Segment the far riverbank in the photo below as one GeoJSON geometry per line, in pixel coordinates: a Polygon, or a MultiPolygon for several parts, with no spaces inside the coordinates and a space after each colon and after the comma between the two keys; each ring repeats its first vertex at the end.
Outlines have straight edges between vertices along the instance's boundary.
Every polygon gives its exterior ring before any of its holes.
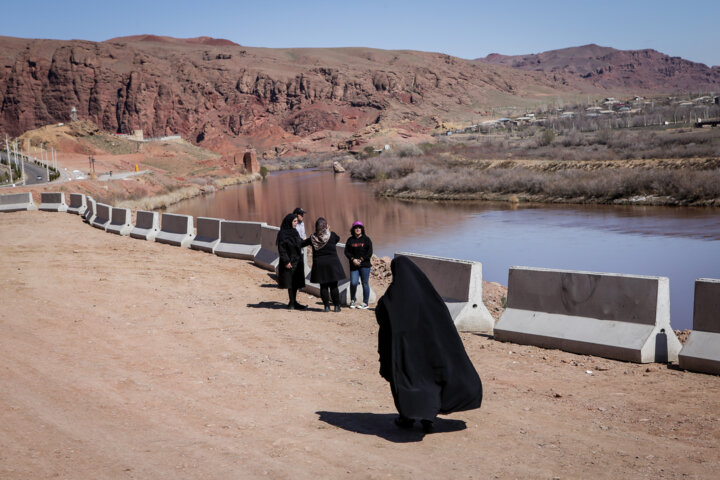
{"type": "Polygon", "coordinates": [[[442,200],[476,200],[520,203],[596,204],[664,206],[720,207],[720,158],[612,160],[602,161],[528,160],[476,160],[423,157],[414,158],[387,156],[355,161],[350,167],[351,177],[373,183],[377,196],[404,199],[442,200]]]}

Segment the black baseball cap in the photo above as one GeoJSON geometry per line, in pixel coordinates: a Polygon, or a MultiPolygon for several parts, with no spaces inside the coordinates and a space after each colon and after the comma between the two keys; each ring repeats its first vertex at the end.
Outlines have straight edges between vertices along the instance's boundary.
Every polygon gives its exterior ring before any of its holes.
{"type": "Polygon", "coordinates": [[[305,212],[302,208],[298,207],[292,212],[292,213],[296,215],[304,215],[305,213],[305,212]]]}

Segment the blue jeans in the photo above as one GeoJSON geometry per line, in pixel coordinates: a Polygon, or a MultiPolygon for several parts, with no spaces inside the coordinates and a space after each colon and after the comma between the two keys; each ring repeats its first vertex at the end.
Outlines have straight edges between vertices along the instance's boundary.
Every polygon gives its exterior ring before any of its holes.
{"type": "Polygon", "coordinates": [[[359,270],[350,270],[350,281],[351,279],[350,290],[351,300],[356,300],[356,292],[360,277],[362,278],[363,296],[363,303],[368,304],[370,292],[369,281],[370,267],[360,267],[359,270]]]}

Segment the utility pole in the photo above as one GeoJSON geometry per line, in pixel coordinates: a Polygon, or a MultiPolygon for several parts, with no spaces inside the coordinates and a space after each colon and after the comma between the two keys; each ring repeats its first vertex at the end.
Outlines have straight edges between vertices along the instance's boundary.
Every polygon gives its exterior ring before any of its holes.
{"type": "Polygon", "coordinates": [[[12,167],[10,159],[10,153],[9,144],[7,136],[5,137],[6,149],[8,166],[10,171],[10,174],[11,184],[14,183],[13,178],[12,167]]]}
{"type": "Polygon", "coordinates": [[[50,181],[49,176],[49,163],[47,159],[47,155],[45,152],[44,148],[45,147],[41,148],[41,156],[43,157],[46,169],[46,181],[48,182],[50,181]]]}

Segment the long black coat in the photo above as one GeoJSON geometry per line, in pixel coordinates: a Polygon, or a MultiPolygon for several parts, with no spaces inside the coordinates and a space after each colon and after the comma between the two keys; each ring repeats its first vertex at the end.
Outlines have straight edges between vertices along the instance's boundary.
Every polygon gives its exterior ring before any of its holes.
{"type": "Polygon", "coordinates": [[[409,258],[401,256],[394,259],[391,264],[393,281],[379,301],[376,310],[376,318],[379,324],[378,343],[381,376],[389,382],[397,410],[402,416],[410,418],[432,419],[439,413],[448,413],[479,408],[482,401],[482,383],[466,352],[446,305],[425,275],[409,258]]]}
{"type": "Polygon", "coordinates": [[[318,249],[312,248],[313,256],[313,263],[311,271],[310,281],[314,283],[328,283],[343,280],[346,276],[337,254],[336,246],[340,239],[336,232],[331,232],[329,240],[322,248],[318,249]]]}
{"type": "Polygon", "coordinates": [[[292,222],[295,217],[293,214],[288,214],[284,219],[277,236],[276,241],[279,256],[278,271],[278,282],[280,288],[293,289],[299,289],[305,286],[304,261],[302,253],[302,249],[310,240],[303,241],[296,229],[292,227],[292,222]],[[286,266],[289,262],[293,268],[288,269],[286,266]]]}

